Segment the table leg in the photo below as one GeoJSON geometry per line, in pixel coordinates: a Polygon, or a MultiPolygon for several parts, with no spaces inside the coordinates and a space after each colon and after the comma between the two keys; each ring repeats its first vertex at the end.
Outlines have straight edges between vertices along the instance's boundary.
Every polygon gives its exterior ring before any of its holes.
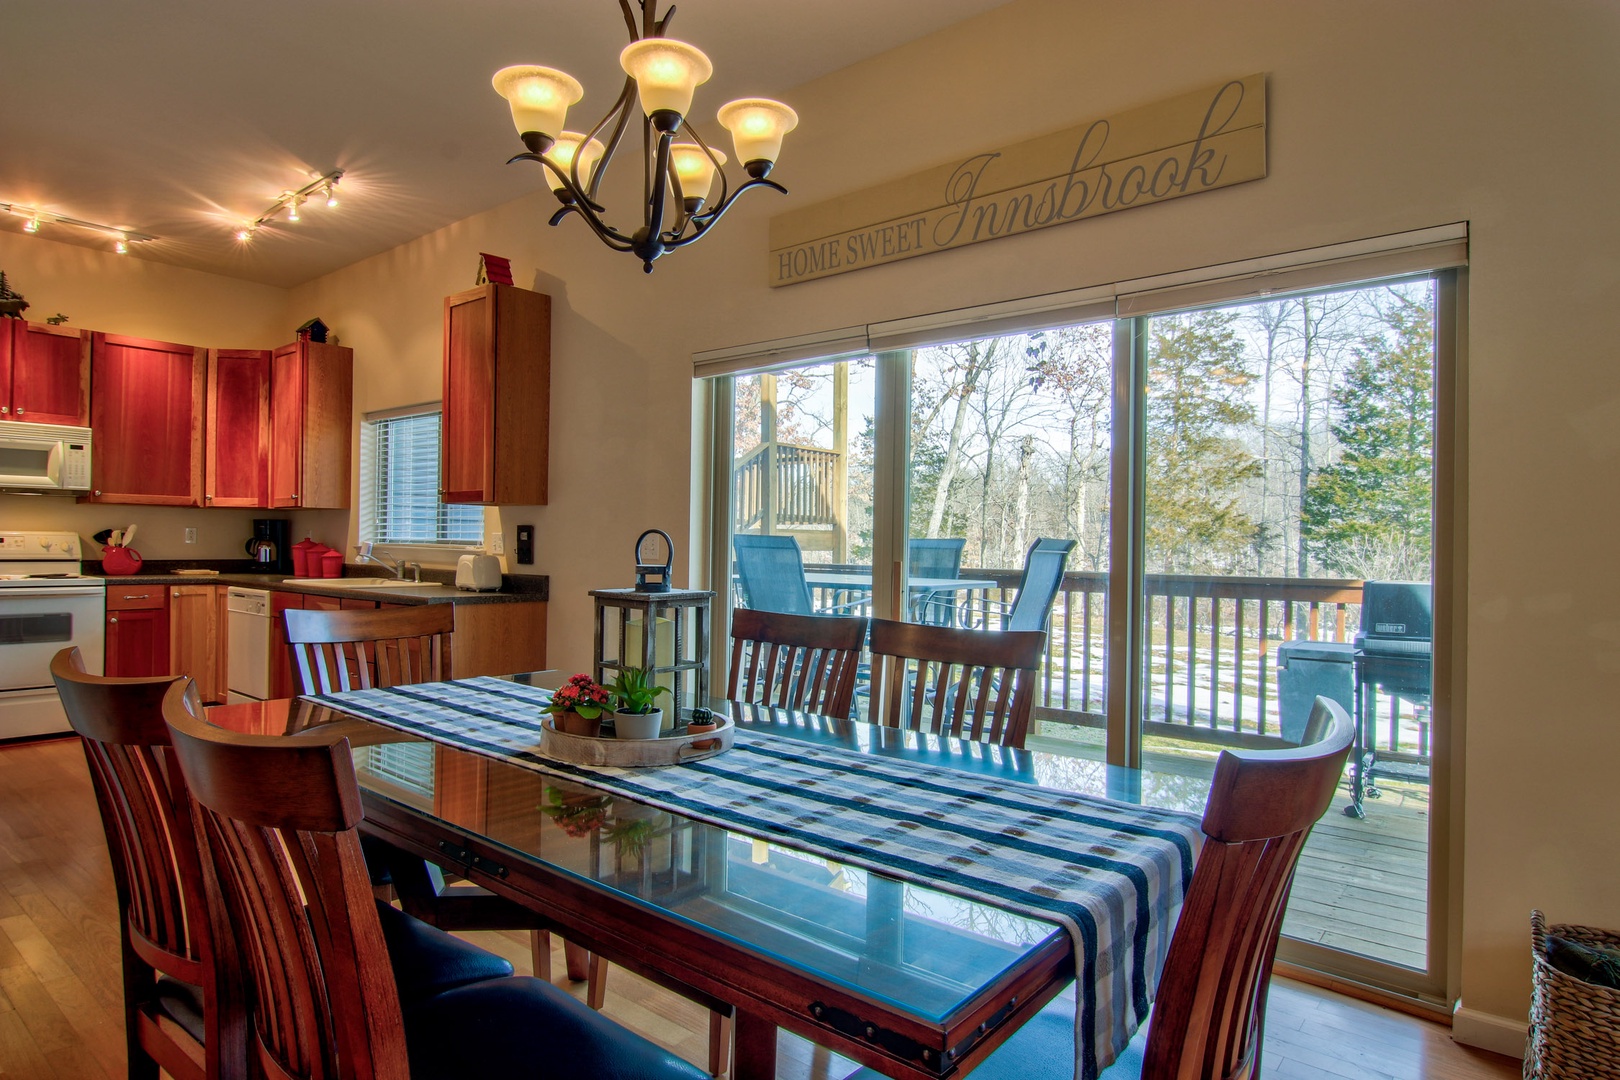
{"type": "Polygon", "coordinates": [[[739,1009],[736,1014],[732,1080],[775,1080],[777,1064],[777,1028],[773,1023],[747,1010],[739,1009]]]}

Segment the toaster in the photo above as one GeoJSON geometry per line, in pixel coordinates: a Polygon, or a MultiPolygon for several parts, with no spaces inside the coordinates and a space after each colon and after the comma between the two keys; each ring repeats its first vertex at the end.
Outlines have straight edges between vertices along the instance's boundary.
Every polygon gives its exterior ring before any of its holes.
{"type": "Polygon", "coordinates": [[[456,588],[472,591],[498,591],[502,583],[502,570],[499,558],[489,555],[463,555],[458,559],[455,582],[456,588]]]}

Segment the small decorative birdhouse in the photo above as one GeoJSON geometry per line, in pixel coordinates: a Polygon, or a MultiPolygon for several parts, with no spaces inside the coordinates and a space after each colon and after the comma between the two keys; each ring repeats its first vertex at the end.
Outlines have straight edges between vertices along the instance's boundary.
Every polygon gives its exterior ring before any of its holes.
{"type": "Polygon", "coordinates": [[[510,285],[514,283],[509,259],[486,253],[480,253],[480,265],[475,285],[490,283],[510,285]]]}
{"type": "Polygon", "coordinates": [[[317,343],[326,343],[328,338],[328,327],[322,320],[317,317],[306,322],[297,328],[297,339],[304,341],[309,341],[317,343]]]}

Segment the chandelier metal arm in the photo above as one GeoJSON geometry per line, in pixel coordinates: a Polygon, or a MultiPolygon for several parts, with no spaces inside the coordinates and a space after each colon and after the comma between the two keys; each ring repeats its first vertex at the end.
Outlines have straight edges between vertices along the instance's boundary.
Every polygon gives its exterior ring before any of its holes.
{"type": "MultiPolygon", "coordinates": [[[[601,179],[605,174],[621,142],[630,117],[630,111],[636,100],[636,86],[633,78],[627,77],[619,98],[614,105],[588,133],[586,141],[596,137],[611,122],[616,121],[613,132],[601,158],[594,169],[587,193],[595,206],[595,201],[601,179]]],[[[578,159],[576,154],[571,170],[575,173],[575,188],[579,187],[577,175],[578,159]]]]}
{"type": "Polygon", "coordinates": [[[556,175],[564,184],[563,190],[556,193],[564,205],[551,217],[550,224],[557,225],[568,212],[578,213],[602,240],[618,250],[629,250],[633,240],[604,222],[598,215],[600,208],[581,191],[572,177],[544,155],[531,152],[517,155],[508,160],[508,165],[522,159],[536,162],[556,175]]]}
{"type": "Polygon", "coordinates": [[[666,240],[664,247],[671,250],[687,245],[700,237],[729,210],[746,191],[758,187],[766,187],[785,195],[788,189],[774,181],[764,178],[753,178],[739,186],[727,200],[717,205],[714,210],[691,218],[696,230],[687,236],[666,240]]]}

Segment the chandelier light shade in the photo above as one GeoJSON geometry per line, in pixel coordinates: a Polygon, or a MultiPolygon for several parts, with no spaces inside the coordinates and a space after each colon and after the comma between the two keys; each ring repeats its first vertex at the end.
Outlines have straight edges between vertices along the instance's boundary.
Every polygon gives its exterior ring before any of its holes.
{"type": "Polygon", "coordinates": [[[689,113],[696,88],[713,76],[713,66],[706,55],[691,45],[668,38],[647,38],[630,43],[620,54],[621,68],[635,81],[642,111],[656,123],[660,114],[674,114],[676,126],[689,113]]]}
{"type": "Polygon", "coordinates": [[[579,82],[565,73],[551,68],[528,65],[519,65],[502,68],[493,78],[493,86],[509,103],[515,127],[527,145],[531,135],[539,135],[542,144],[538,150],[531,146],[533,152],[542,152],[563,133],[567,110],[583,97],[583,88],[579,82]]]}
{"type": "Polygon", "coordinates": [[[695,143],[676,142],[671,145],[671,159],[673,172],[678,182],[678,192],[687,203],[695,200],[700,205],[688,208],[688,212],[695,212],[706,198],[713,184],[718,168],[726,163],[726,156],[719,151],[709,151],[695,143]]]}
{"type": "Polygon", "coordinates": [[[719,124],[731,133],[738,160],[748,168],[751,175],[764,175],[778,158],[785,135],[798,125],[798,117],[794,110],[782,103],[767,99],[756,98],[733,101],[720,109],[717,117],[719,124]],[[755,165],[764,165],[763,171],[755,171],[755,165]]]}
{"type": "Polygon", "coordinates": [[[605,149],[601,142],[577,132],[564,131],[544,155],[556,168],[544,170],[548,183],[555,193],[564,189],[564,177],[569,177],[576,183],[589,182],[596,164],[601,158],[605,149]],[[576,158],[579,165],[575,171],[576,158]]]}
{"type": "Polygon", "coordinates": [[[619,57],[627,78],[614,105],[586,132],[564,130],[568,109],[583,98],[582,85],[560,70],[532,65],[507,66],[494,74],[493,87],[509,103],[515,127],[527,150],[508,161],[529,160],[540,165],[561,206],[549,219],[553,227],[570,215],[578,215],[607,247],[635,255],[650,273],[654,260],[705,235],[745,191],[764,186],[786,195],[786,189],[768,178],[780,155],[784,135],[797,125],[797,115],[785,104],[758,97],[734,101],[719,109],[718,123],[732,133],[737,159],[749,177],[733,188],[725,177],[726,155],[710,146],[692,122],[694,92],[713,75],[713,65],[701,49],[666,36],[673,7],[658,17],[656,0],[618,0],[632,40],[619,57]],[[641,126],[644,181],[640,224],[631,229],[608,223],[608,209],[598,201],[598,190],[628,129],[641,126]]]}

